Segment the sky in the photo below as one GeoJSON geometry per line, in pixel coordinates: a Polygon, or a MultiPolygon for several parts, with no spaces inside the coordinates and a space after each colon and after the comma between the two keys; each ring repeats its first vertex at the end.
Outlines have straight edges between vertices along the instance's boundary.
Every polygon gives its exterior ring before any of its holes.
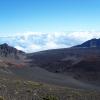
{"type": "Polygon", "coordinates": [[[14,34],[20,32],[27,32],[31,31],[36,32],[58,32],[65,31],[63,32],[70,31],[78,31],[80,30],[85,31],[89,31],[93,30],[100,31],[99,25],[100,26],[99,20],[100,16],[100,0],[0,0],[0,33],[5,34],[3,33],[10,34],[14,34]]]}
{"type": "Polygon", "coordinates": [[[43,46],[46,50],[47,49],[62,47],[68,47],[73,45],[78,44],[94,37],[99,38],[99,35],[96,34],[100,34],[100,20],[100,0],[0,0],[0,38],[2,38],[0,41],[0,43],[7,42],[11,45],[28,52],[32,52],[32,51],[28,51],[30,50],[30,48],[35,48],[31,50],[35,51],[37,51],[42,50],[43,46]],[[26,43],[30,42],[29,41],[34,44],[29,46],[31,47],[29,48],[24,45],[20,45],[26,43]],[[23,41],[19,42],[16,40],[18,42],[14,43],[13,41],[15,37],[16,37],[22,40],[23,41]],[[28,38],[26,40],[26,37],[30,37],[30,35],[32,39],[28,38]],[[33,38],[37,35],[38,38],[33,38]],[[51,44],[51,40],[54,42],[52,43],[51,44]],[[10,41],[8,41],[9,39],[10,37],[10,41]],[[21,39],[25,38],[24,39],[24,40],[21,39]],[[54,39],[50,39],[52,40],[49,39],[52,38],[54,39]],[[73,42],[71,41],[74,40],[73,42]],[[39,43],[36,42],[38,41],[39,43]],[[47,45],[52,45],[50,46],[47,45]],[[56,37],[55,35],[56,33],[56,37]],[[85,37],[84,35],[85,33],[85,37]],[[59,40],[58,38],[59,36],[59,40]]]}

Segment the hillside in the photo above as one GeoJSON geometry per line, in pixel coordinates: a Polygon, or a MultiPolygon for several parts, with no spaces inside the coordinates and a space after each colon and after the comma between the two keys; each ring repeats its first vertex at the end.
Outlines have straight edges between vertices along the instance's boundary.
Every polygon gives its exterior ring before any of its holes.
{"type": "MultiPolygon", "coordinates": [[[[51,50],[42,51],[28,54],[24,52],[18,50],[6,44],[4,44],[0,45],[0,94],[0,98],[4,98],[4,100],[55,100],[84,100],[85,97],[85,100],[99,100],[100,98],[100,50],[99,46],[92,47],[84,46],[86,47],[83,46],[84,42],[82,45],[75,46],[70,48],[57,49],[51,50]]],[[[84,43],[86,44],[91,44],[92,39],[84,43]]]]}
{"type": "Polygon", "coordinates": [[[80,45],[69,48],[59,49],[50,50],[38,52],[32,54],[28,54],[28,59],[30,59],[33,61],[30,61],[30,66],[33,67],[34,67],[33,65],[40,67],[47,70],[47,71],[59,74],[62,74],[66,76],[70,76],[75,79],[79,81],[85,82],[90,84],[94,84],[98,86],[100,86],[100,66],[99,68],[100,64],[100,48],[99,41],[100,43],[99,39],[95,40],[95,46],[96,44],[95,48],[93,45],[93,47],[87,46],[92,43],[94,43],[94,39],[93,39],[91,40],[90,40],[80,45]],[[88,45],[86,45],[87,43],[88,45]]]}
{"type": "Polygon", "coordinates": [[[2,76],[1,78],[0,76],[0,100],[100,100],[100,93],[97,91],[93,91],[87,90],[87,91],[76,89],[65,87],[60,87],[56,85],[49,85],[44,83],[31,81],[29,80],[24,80],[20,78],[16,77],[17,78],[13,77],[9,77],[5,76],[7,77],[2,76]]]}

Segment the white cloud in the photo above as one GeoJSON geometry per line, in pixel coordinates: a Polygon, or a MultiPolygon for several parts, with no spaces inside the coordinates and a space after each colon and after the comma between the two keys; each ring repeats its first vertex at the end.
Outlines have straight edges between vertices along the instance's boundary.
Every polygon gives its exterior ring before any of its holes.
{"type": "Polygon", "coordinates": [[[20,46],[13,46],[17,49],[20,50],[25,51],[25,48],[23,48],[20,46]]]}
{"type": "Polygon", "coordinates": [[[75,39],[73,40],[84,41],[94,38],[100,38],[100,32],[93,32],[85,31],[87,32],[81,31],[83,32],[75,32],[69,33],[67,37],[70,38],[75,39]]]}
{"type": "Polygon", "coordinates": [[[32,52],[39,51],[43,48],[40,46],[40,45],[32,44],[28,46],[27,51],[29,52],[31,52],[34,51],[32,52]],[[31,49],[28,49],[29,48],[31,49]]]}
{"type": "Polygon", "coordinates": [[[12,46],[16,47],[17,49],[22,50],[26,52],[34,52],[43,50],[52,49],[61,48],[70,47],[70,46],[79,44],[83,42],[92,38],[100,38],[100,32],[90,32],[88,31],[84,32],[80,31],[82,32],[58,32],[50,33],[34,32],[18,33],[12,36],[4,36],[0,37],[0,43],[4,43],[5,42],[12,46]]]}
{"type": "Polygon", "coordinates": [[[47,42],[44,46],[45,49],[50,49],[63,48],[68,46],[63,44],[58,44],[54,42],[50,41],[52,42],[47,42]]]}

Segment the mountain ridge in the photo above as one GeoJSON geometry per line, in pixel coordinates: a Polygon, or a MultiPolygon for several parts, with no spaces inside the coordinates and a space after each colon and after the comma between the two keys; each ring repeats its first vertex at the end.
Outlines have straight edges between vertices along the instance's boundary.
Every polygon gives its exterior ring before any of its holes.
{"type": "MultiPolygon", "coordinates": [[[[17,53],[19,57],[19,59],[16,59],[16,57],[10,56],[10,57],[8,56],[0,57],[1,62],[0,65],[0,73],[17,76],[28,79],[38,81],[45,82],[51,84],[55,84],[63,86],[64,85],[69,87],[69,86],[74,88],[95,89],[99,89],[100,85],[100,73],[99,75],[100,70],[99,65],[100,67],[100,49],[97,47],[86,47],[88,48],[81,47],[77,46],[79,47],[64,48],[60,49],[49,50],[32,53],[26,54],[28,53],[17,53]],[[8,63],[9,61],[9,65],[8,63]]],[[[2,52],[7,51],[6,49],[9,48],[13,48],[13,49],[15,53],[16,49],[12,47],[10,47],[6,44],[4,44],[0,47],[4,48],[0,50],[2,50],[2,52]]],[[[89,44],[91,41],[89,42],[88,40],[89,44]]]]}
{"type": "Polygon", "coordinates": [[[73,46],[76,47],[85,47],[83,48],[88,47],[90,48],[91,46],[91,48],[96,47],[100,47],[100,38],[98,39],[94,38],[85,42],[80,45],[73,46]]]}
{"type": "Polygon", "coordinates": [[[100,86],[100,77],[99,79],[100,73],[99,75],[100,71],[100,67],[99,69],[100,63],[100,49],[98,43],[99,39],[93,39],[88,41],[87,41],[84,43],[80,45],[74,47],[61,49],[48,50],[44,51],[38,52],[28,55],[29,58],[33,60],[29,63],[31,63],[31,67],[33,67],[34,63],[41,68],[45,69],[50,72],[56,73],[58,74],[69,75],[75,79],[81,81],[91,84],[97,85],[100,86]],[[94,40],[97,41],[97,45],[95,47],[94,45],[92,46],[90,45],[94,40]],[[84,45],[85,43],[85,47],[84,45]]]}

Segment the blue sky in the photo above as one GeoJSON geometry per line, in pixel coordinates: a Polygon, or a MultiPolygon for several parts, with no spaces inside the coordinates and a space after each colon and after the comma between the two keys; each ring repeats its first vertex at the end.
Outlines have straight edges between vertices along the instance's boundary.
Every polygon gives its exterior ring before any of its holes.
{"type": "Polygon", "coordinates": [[[33,32],[59,32],[64,31],[62,32],[71,31],[81,31],[79,30],[85,31],[89,31],[94,30],[98,31],[100,30],[99,25],[100,27],[100,21],[99,23],[100,17],[100,0],[0,0],[0,34],[14,34],[19,32],[20,33],[32,31],[33,32]]]}

